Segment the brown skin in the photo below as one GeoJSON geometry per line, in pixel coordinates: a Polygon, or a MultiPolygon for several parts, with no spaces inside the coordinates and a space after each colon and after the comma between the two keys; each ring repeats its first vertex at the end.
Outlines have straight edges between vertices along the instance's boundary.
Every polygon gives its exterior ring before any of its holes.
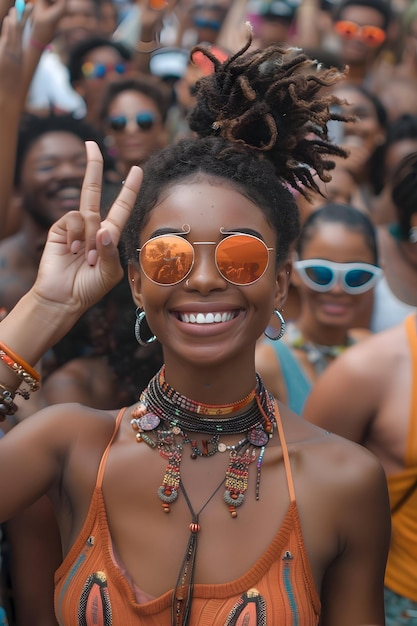
{"type": "MultiPolygon", "coordinates": [[[[408,240],[404,240],[398,241],[391,235],[387,226],[381,225],[378,230],[378,242],[381,253],[381,262],[384,272],[386,280],[392,292],[401,300],[407,304],[417,307],[417,295],[415,287],[417,279],[417,246],[408,240]]],[[[417,212],[411,216],[410,227],[417,227],[417,212]]]]}
{"type": "MultiPolygon", "coordinates": [[[[339,52],[342,62],[349,66],[349,70],[347,79],[350,83],[361,85],[367,76],[368,72],[371,73],[382,47],[367,46],[364,42],[355,38],[348,39],[338,36],[339,52]]],[[[376,26],[380,28],[384,28],[384,16],[376,9],[370,6],[350,5],[344,8],[339,18],[341,20],[351,21],[361,26],[376,26]]]]}
{"type": "Polygon", "coordinates": [[[82,77],[74,83],[73,87],[84,99],[87,107],[86,120],[98,128],[100,124],[99,118],[102,100],[107,86],[110,83],[118,80],[122,76],[124,78],[129,71],[130,65],[120,54],[117,50],[110,46],[102,46],[94,49],[84,55],[83,59],[83,63],[90,63],[95,64],[100,63],[106,65],[108,69],[104,77],[82,77]],[[122,64],[126,66],[126,72],[122,75],[111,69],[117,64],[122,64]]]}
{"type": "Polygon", "coordinates": [[[115,398],[117,398],[117,382],[113,371],[105,358],[99,356],[95,357],[82,357],[73,359],[59,368],[49,376],[42,388],[42,398],[46,405],[57,404],[67,401],[76,402],[101,409],[115,405],[115,398]]]}
{"type": "Polygon", "coordinates": [[[297,203],[300,213],[301,222],[304,222],[313,211],[330,202],[346,204],[350,204],[367,213],[367,208],[361,200],[359,187],[352,174],[347,168],[344,161],[338,161],[336,166],[331,175],[332,179],[327,184],[317,179],[321,194],[316,193],[308,200],[299,193],[296,197],[297,203]]]}
{"type": "Polygon", "coordinates": [[[9,311],[23,294],[31,287],[36,277],[37,270],[49,226],[64,213],[77,207],[85,168],[85,151],[83,141],[72,133],[62,132],[51,132],[43,135],[32,144],[27,152],[22,164],[20,185],[16,192],[22,201],[25,211],[23,216],[21,229],[14,235],[0,242],[0,295],[3,306],[9,311]],[[31,207],[45,222],[45,226],[37,222],[28,211],[31,207]],[[71,191],[71,198],[65,197],[65,187],[71,191]]]}
{"type": "Polygon", "coordinates": [[[12,193],[14,170],[14,157],[16,149],[18,124],[25,105],[26,96],[44,46],[50,43],[54,35],[56,26],[66,8],[66,0],[38,0],[35,9],[33,3],[26,5],[22,18],[19,22],[12,1],[7,0],[0,3],[1,36],[0,41],[0,105],[2,112],[0,123],[0,134],[2,138],[2,147],[0,159],[0,186],[2,190],[0,205],[1,224],[0,229],[0,238],[7,237],[17,231],[21,222],[20,204],[11,197],[12,193]],[[38,42],[37,46],[30,45],[22,46],[22,33],[30,15],[31,21],[31,38],[38,42]]]}
{"type": "Polygon", "coordinates": [[[410,398],[412,388],[410,352],[404,325],[401,324],[373,336],[350,350],[338,359],[323,375],[316,385],[306,405],[304,415],[308,420],[365,446],[377,455],[388,475],[400,472],[405,469],[405,449],[408,431],[410,398]]]}
{"type": "MultiPolygon", "coordinates": [[[[385,479],[380,465],[370,453],[334,435],[329,435],[281,407],[283,425],[288,444],[304,536],[316,586],[323,600],[322,626],[355,626],[366,624],[383,625],[383,573],[389,538],[389,513],[385,479]]],[[[271,264],[259,282],[244,288],[228,285],[214,268],[212,246],[199,246],[188,290],[184,282],[172,287],[159,287],[148,282],[133,265],[130,274],[135,302],[145,304],[151,326],[164,343],[167,380],[181,392],[201,401],[229,402],[243,397],[254,384],[254,348],[261,326],[267,323],[272,306],[279,306],[284,300],[288,282],[287,265],[276,268],[271,264]],[[180,322],[171,311],[199,309],[201,304],[237,308],[239,315],[219,328],[197,327],[180,322]]],[[[48,490],[56,508],[65,554],[78,535],[87,514],[100,460],[114,429],[115,411],[100,411],[73,404],[49,407],[11,431],[0,443],[0,473],[13,475],[13,485],[4,485],[0,500],[0,518],[7,518],[48,490]]],[[[75,255],[67,248],[67,232],[74,215],[64,217],[53,229],[41,267],[41,277],[15,313],[0,324],[0,337],[7,337],[9,344],[32,363],[59,333],[53,315],[57,302],[66,302],[65,327],[121,276],[114,247],[126,207],[131,207],[140,176],[135,170],[122,188],[125,202],[111,211],[111,215],[97,235],[99,201],[92,220],[91,197],[98,194],[101,176],[97,151],[91,150],[93,161],[87,170],[89,204],[83,201],[78,227],[86,216],[89,266],[82,251],[75,255]],[[49,332],[43,327],[34,345],[26,347],[18,335],[29,311],[36,317],[42,312],[45,326],[51,320],[49,332]],[[113,244],[104,247],[106,229],[110,229],[113,244]],[[62,281],[64,268],[68,280],[62,281]]],[[[136,443],[127,409],[110,454],[103,487],[110,528],[117,551],[136,584],[154,596],[173,588],[188,536],[190,515],[183,497],[178,499],[170,516],[164,515],[155,491],[162,478],[165,464],[154,450],[136,443]]],[[[261,500],[248,497],[236,520],[231,519],[221,497],[214,497],[202,516],[203,526],[195,575],[196,582],[227,582],[243,574],[260,556],[275,535],[288,509],[289,499],[279,439],[276,435],[268,448],[263,469],[261,500]],[[253,533],[254,520],[262,520],[262,533],[253,533]],[[224,554],[235,554],[240,558],[224,559],[224,554]]],[[[223,182],[222,186],[203,184],[177,185],[166,194],[145,226],[139,244],[143,244],[155,228],[168,225],[180,228],[186,215],[194,241],[208,241],[208,236],[220,238],[219,225],[241,229],[244,225],[257,229],[270,246],[276,237],[261,211],[246,198],[223,182]],[[209,201],[213,206],[210,220],[203,209],[209,201]],[[201,214],[195,211],[195,197],[196,192],[200,199],[201,214]]],[[[197,511],[224,477],[225,461],[220,454],[210,458],[207,464],[184,456],[182,470],[186,489],[197,511]]],[[[251,471],[249,493],[253,492],[255,473],[251,471]]],[[[2,381],[7,375],[7,368],[1,363],[2,381]]]]}
{"type": "Polygon", "coordinates": [[[348,83],[339,85],[334,91],[335,95],[347,103],[341,107],[344,115],[356,117],[357,121],[343,123],[344,132],[343,145],[349,152],[348,158],[341,161],[343,165],[352,175],[358,185],[364,187],[363,193],[370,193],[369,187],[369,165],[371,156],[377,147],[385,141],[385,131],[380,125],[374,105],[370,100],[353,86],[348,83]]]}
{"type": "Polygon", "coordinates": [[[165,146],[167,142],[167,134],[157,106],[154,100],[146,95],[136,90],[126,89],[114,97],[108,108],[108,117],[126,116],[127,120],[126,128],[116,131],[105,120],[103,125],[105,134],[112,139],[112,144],[116,153],[116,166],[122,181],[134,163],[142,166],[151,155],[165,146]],[[151,113],[154,117],[154,123],[151,129],[140,129],[136,123],[136,115],[141,113],[151,113]]]}
{"type": "Polygon", "coordinates": [[[8,548],[8,555],[11,579],[11,588],[14,610],[16,615],[15,622],[16,626],[56,626],[57,622],[54,614],[53,605],[54,573],[62,559],[62,554],[59,533],[50,502],[45,495],[35,503],[5,523],[5,531],[8,548]]]}
{"type": "MultiPolygon", "coordinates": [[[[308,341],[321,345],[344,345],[349,336],[358,341],[368,336],[369,331],[356,327],[369,317],[373,301],[372,290],[358,295],[346,294],[338,283],[329,292],[318,292],[305,285],[295,270],[292,271],[292,282],[298,290],[300,298],[300,310],[294,322],[296,326],[308,341]]],[[[303,247],[301,259],[326,259],[337,263],[359,262],[372,264],[375,260],[373,253],[362,234],[354,231],[339,223],[322,223],[303,247]]],[[[278,399],[285,403],[288,399],[286,386],[283,377],[280,363],[272,346],[259,340],[256,350],[256,366],[270,392],[278,399]]],[[[314,384],[319,377],[304,350],[291,348],[309,380],[314,384]]],[[[282,341],[286,341],[285,334],[282,341]]]]}
{"type": "MultiPolygon", "coordinates": [[[[394,142],[386,148],[384,159],[384,187],[378,196],[374,197],[371,206],[372,219],[375,225],[385,225],[397,222],[396,209],[392,199],[392,180],[395,172],[403,159],[411,153],[417,150],[417,139],[413,138],[404,138],[394,142]]],[[[380,245],[384,245],[381,240],[380,245]]]]}

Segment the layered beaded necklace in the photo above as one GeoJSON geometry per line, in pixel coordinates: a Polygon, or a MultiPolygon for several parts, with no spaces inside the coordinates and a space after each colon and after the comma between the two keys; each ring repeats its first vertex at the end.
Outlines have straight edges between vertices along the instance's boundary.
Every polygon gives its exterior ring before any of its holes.
{"type": "Polygon", "coordinates": [[[255,498],[259,500],[261,468],[266,446],[272,437],[275,425],[274,404],[273,397],[267,392],[258,374],[255,388],[240,401],[224,405],[209,405],[196,402],[178,393],[165,380],[165,366],[153,378],[141,395],[139,404],[131,411],[131,425],[136,434],[136,440],[158,450],[160,455],[168,461],[161,484],[157,491],[165,513],[169,513],[181,490],[191,514],[190,535],[172,599],[172,626],[187,626],[191,608],[194,567],[197,547],[197,536],[201,529],[198,517],[224,484],[224,500],[233,519],[237,517],[237,508],[243,504],[248,486],[249,466],[257,459],[255,498]],[[196,514],[181,479],[180,467],[184,449],[187,444],[191,446],[191,459],[207,458],[219,453],[229,452],[229,461],[224,478],[196,514]],[[221,435],[243,435],[234,445],[227,445],[221,441],[221,435]],[[199,433],[205,436],[202,440],[200,449],[192,433],[199,433]]]}

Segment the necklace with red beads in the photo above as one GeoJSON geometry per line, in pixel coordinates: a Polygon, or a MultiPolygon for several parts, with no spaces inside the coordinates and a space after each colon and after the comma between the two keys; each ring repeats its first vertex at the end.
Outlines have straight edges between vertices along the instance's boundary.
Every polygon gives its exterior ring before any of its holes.
{"type": "Polygon", "coordinates": [[[190,534],[172,598],[172,626],[185,626],[189,621],[192,598],[194,567],[196,556],[198,535],[201,529],[200,515],[220,489],[224,485],[224,500],[233,519],[237,517],[237,508],[243,504],[248,486],[249,466],[257,459],[255,498],[259,500],[261,469],[266,447],[271,438],[276,424],[273,397],[267,392],[258,374],[255,388],[240,401],[224,405],[209,405],[196,402],[178,393],[165,381],[165,370],[164,366],[152,379],[141,395],[140,402],[131,412],[131,425],[136,434],[136,440],[158,450],[160,455],[168,461],[161,484],[157,491],[165,513],[169,513],[181,490],[191,515],[190,534]],[[191,445],[191,459],[209,458],[218,453],[229,452],[229,461],[224,478],[196,514],[181,478],[181,464],[184,448],[191,445]],[[219,439],[224,435],[243,434],[235,444],[227,445],[219,439]],[[204,435],[199,448],[196,437],[187,433],[199,433],[204,435]]]}

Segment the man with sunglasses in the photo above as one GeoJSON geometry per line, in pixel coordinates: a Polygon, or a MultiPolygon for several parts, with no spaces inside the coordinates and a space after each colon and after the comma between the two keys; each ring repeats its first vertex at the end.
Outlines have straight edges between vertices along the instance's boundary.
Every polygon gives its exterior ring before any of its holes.
{"type": "Polygon", "coordinates": [[[333,29],[338,43],[339,53],[342,63],[349,66],[348,81],[360,85],[368,85],[372,78],[372,74],[377,60],[387,38],[392,18],[391,8],[388,0],[343,0],[337,7],[333,19],[333,29]]]}

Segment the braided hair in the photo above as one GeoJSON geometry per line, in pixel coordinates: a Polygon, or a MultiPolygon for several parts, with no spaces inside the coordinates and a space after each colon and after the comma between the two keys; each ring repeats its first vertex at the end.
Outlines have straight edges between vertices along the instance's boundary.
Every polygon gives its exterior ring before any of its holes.
{"type": "Polygon", "coordinates": [[[221,62],[203,45],[194,47],[192,54],[198,51],[207,56],[214,64],[214,73],[197,81],[196,105],[189,115],[189,127],[196,134],[169,146],[149,160],[144,168],[144,181],[134,210],[125,231],[124,243],[127,260],[132,263],[135,259],[139,233],[160,196],[172,185],[184,180],[221,179],[227,181],[261,208],[277,234],[277,263],[287,259],[289,248],[299,233],[298,212],[291,188],[309,197],[309,192],[321,193],[314,176],[327,183],[331,178],[330,173],[334,166],[331,156],[346,157],[346,152],[342,148],[332,144],[328,137],[327,124],[331,119],[345,121],[345,117],[334,111],[331,105],[340,102],[337,96],[325,92],[345,75],[335,68],[324,68],[297,48],[285,48],[275,44],[261,50],[249,50],[253,36],[249,34],[247,44],[228,60],[221,62]]]}

